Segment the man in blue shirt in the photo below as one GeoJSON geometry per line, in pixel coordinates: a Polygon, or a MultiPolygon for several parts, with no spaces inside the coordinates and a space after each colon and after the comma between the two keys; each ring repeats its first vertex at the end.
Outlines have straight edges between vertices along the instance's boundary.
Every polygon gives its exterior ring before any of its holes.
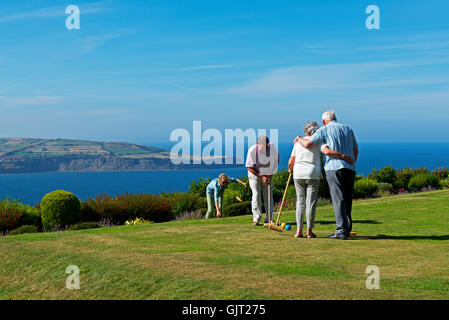
{"type": "Polygon", "coordinates": [[[329,148],[342,153],[342,159],[325,156],[325,167],[326,177],[329,187],[333,205],[336,222],[336,232],[328,237],[330,238],[341,239],[345,239],[349,236],[352,229],[352,218],[351,214],[352,208],[352,200],[355,178],[355,174],[356,168],[355,164],[358,156],[358,145],[352,129],[348,126],[338,122],[334,111],[327,111],[322,114],[322,119],[324,126],[317,130],[315,134],[309,139],[298,137],[294,140],[299,142],[306,148],[311,148],[316,144],[323,142],[328,145],[329,148]],[[343,160],[348,158],[349,161],[343,160]]]}

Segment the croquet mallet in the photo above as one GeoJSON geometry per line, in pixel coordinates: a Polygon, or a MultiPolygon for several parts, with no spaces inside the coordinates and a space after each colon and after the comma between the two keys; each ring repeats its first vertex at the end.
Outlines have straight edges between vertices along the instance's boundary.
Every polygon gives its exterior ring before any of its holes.
{"type": "Polygon", "coordinates": [[[276,226],[279,226],[280,224],[280,218],[284,204],[287,192],[292,175],[292,171],[291,173],[290,171],[288,179],[283,196],[279,211],[277,217],[276,222],[276,226]]]}
{"type": "Polygon", "coordinates": [[[270,179],[268,186],[268,216],[269,218],[268,227],[271,231],[272,230],[279,232],[282,232],[282,228],[278,227],[273,221],[274,215],[272,212],[271,207],[271,181],[270,179]]]}

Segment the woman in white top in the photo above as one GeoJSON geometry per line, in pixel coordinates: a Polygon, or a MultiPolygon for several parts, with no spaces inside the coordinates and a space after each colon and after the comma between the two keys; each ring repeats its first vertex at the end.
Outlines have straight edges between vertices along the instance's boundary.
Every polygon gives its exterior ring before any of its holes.
{"type": "MultiPolygon", "coordinates": [[[[289,171],[293,172],[293,176],[297,198],[296,209],[297,231],[294,237],[303,237],[302,229],[303,225],[304,213],[306,214],[307,224],[307,238],[314,238],[317,236],[311,231],[314,226],[315,214],[317,203],[319,184],[322,176],[321,163],[321,152],[328,156],[339,158],[351,163],[353,159],[336,151],[329,149],[327,145],[321,143],[310,149],[305,149],[298,141],[294,146],[289,162],[289,171]]],[[[305,134],[305,138],[308,139],[319,129],[317,122],[307,122],[304,128],[305,134]]]]}

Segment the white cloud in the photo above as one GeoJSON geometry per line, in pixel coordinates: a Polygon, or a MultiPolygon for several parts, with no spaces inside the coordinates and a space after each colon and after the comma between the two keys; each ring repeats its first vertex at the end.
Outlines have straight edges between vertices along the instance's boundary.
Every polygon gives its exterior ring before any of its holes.
{"type": "Polygon", "coordinates": [[[414,73],[414,67],[421,66],[443,64],[449,63],[448,58],[438,60],[432,59],[419,59],[401,60],[379,61],[356,63],[331,64],[327,65],[302,65],[276,69],[269,72],[256,79],[250,80],[240,85],[227,90],[228,93],[250,95],[262,95],[260,96],[313,92],[321,90],[334,90],[368,88],[391,86],[402,86],[449,83],[449,77],[444,73],[437,76],[423,74],[422,70],[417,74],[414,73]]]}

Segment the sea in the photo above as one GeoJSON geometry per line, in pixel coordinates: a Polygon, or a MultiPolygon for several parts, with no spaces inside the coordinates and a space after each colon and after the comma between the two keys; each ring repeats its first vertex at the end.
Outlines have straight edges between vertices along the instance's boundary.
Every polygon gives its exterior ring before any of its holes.
{"type": "MultiPolygon", "coordinates": [[[[247,170],[243,166],[226,169],[179,170],[163,171],[127,172],[59,172],[37,173],[0,174],[0,199],[8,198],[18,200],[30,205],[38,204],[46,193],[60,189],[72,192],[83,201],[101,194],[114,195],[126,193],[146,193],[179,192],[187,191],[189,186],[193,179],[204,178],[214,178],[223,172],[233,177],[246,176],[247,170]]],[[[357,164],[357,174],[366,176],[375,168],[379,169],[387,165],[397,168],[412,167],[416,168],[424,166],[432,170],[441,167],[449,167],[449,143],[367,143],[359,143],[359,158],[357,164]]],[[[293,146],[291,142],[279,143],[280,163],[280,168],[286,168],[293,146]]]]}

